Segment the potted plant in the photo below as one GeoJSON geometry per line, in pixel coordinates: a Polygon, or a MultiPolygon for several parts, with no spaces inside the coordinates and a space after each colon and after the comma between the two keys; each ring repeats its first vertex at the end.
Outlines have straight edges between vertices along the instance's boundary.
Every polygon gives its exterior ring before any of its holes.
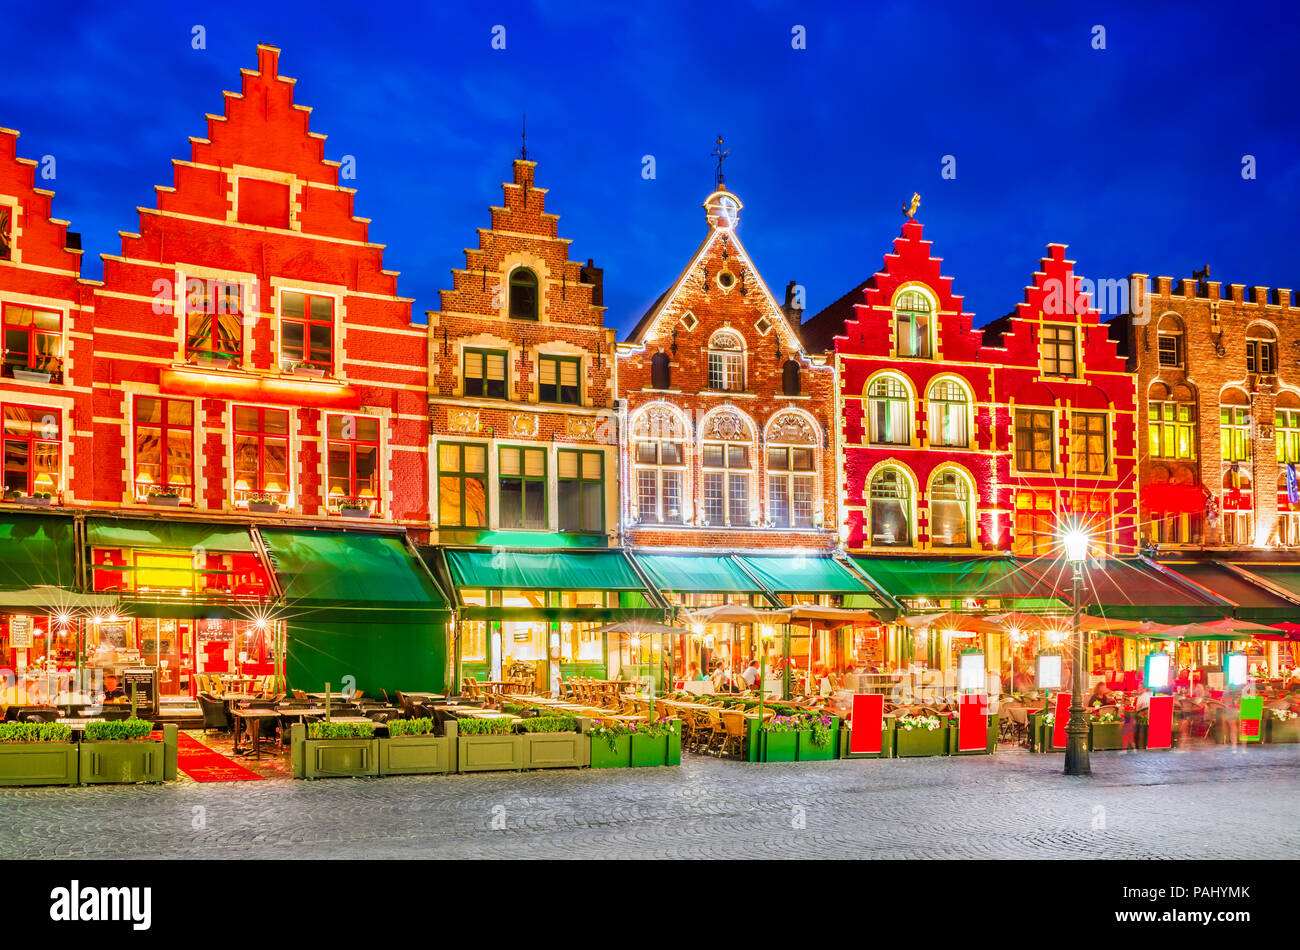
{"type": "Polygon", "coordinates": [[[78,780],[78,750],[68,725],[59,723],[30,723],[9,722],[0,724],[0,785],[75,785],[78,780]]]}
{"type": "Polygon", "coordinates": [[[375,724],[371,722],[335,722],[326,720],[307,724],[295,723],[291,729],[291,750],[292,772],[295,778],[314,779],[324,777],[351,776],[375,776],[379,774],[378,751],[378,740],[374,738],[375,724]]]}
{"type": "Polygon", "coordinates": [[[1300,714],[1290,710],[1265,709],[1265,716],[1266,742],[1273,743],[1300,743],[1300,714]]]}
{"type": "Polygon", "coordinates": [[[28,506],[50,506],[53,502],[53,495],[49,492],[34,492],[30,495],[16,495],[14,499],[18,504],[28,506]]]}
{"type": "Polygon", "coordinates": [[[936,756],[945,754],[947,743],[947,731],[938,716],[925,715],[906,715],[896,718],[895,739],[895,756],[902,757],[936,756]]]}
{"type": "Polygon", "coordinates": [[[152,738],[153,727],[147,720],[132,718],[126,720],[86,723],[79,747],[79,778],[80,784],[162,782],[171,770],[170,761],[174,761],[177,739],[177,727],[173,724],[164,725],[162,739],[152,738]]]}
{"type": "Polygon", "coordinates": [[[50,383],[53,377],[53,372],[38,369],[19,367],[15,366],[13,370],[13,376],[15,380],[32,383],[50,383]]]}
{"type": "Polygon", "coordinates": [[[457,730],[457,768],[459,772],[499,770],[520,770],[524,768],[523,736],[513,733],[516,720],[510,717],[501,716],[489,718],[462,718],[455,723],[457,730]]]}
{"type": "Polygon", "coordinates": [[[824,712],[810,712],[801,715],[801,726],[797,734],[797,761],[815,761],[838,758],[839,719],[824,712]]]}
{"type": "Polygon", "coordinates": [[[369,504],[361,499],[355,498],[342,499],[338,504],[338,509],[339,513],[342,517],[353,518],[369,518],[371,513],[369,504]]]}
{"type": "Polygon", "coordinates": [[[1112,712],[1103,713],[1095,708],[1090,711],[1089,724],[1089,748],[1094,751],[1115,750],[1123,750],[1123,720],[1119,714],[1112,712]]]}
{"type": "Polygon", "coordinates": [[[174,489],[162,487],[154,487],[147,490],[146,500],[149,505],[168,507],[179,507],[181,500],[180,492],[174,489]]]}
{"type": "Polygon", "coordinates": [[[543,715],[518,720],[516,727],[522,735],[524,768],[573,768],[584,767],[589,764],[591,739],[579,733],[576,717],[561,715],[543,715]]]}
{"type": "Polygon", "coordinates": [[[320,378],[325,375],[325,368],[313,364],[302,362],[293,362],[290,367],[290,371],[293,375],[308,376],[320,378]]]}
{"type": "Polygon", "coordinates": [[[778,714],[763,722],[761,727],[762,753],[762,762],[792,762],[797,760],[798,740],[798,732],[802,724],[802,717],[787,716],[778,714]]]}
{"type": "Polygon", "coordinates": [[[379,760],[378,774],[382,776],[404,774],[432,774],[455,771],[454,753],[456,746],[455,722],[448,723],[449,729],[441,736],[435,735],[435,723],[431,718],[423,717],[409,720],[394,719],[386,723],[388,738],[378,738],[379,760]]]}
{"type": "Polygon", "coordinates": [[[248,509],[251,513],[274,514],[280,512],[280,505],[274,496],[263,494],[248,494],[246,498],[248,509]]]}

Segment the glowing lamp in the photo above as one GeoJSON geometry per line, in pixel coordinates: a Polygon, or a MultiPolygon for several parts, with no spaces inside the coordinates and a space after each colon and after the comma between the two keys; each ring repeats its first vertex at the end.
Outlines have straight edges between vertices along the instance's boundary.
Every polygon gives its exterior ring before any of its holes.
{"type": "Polygon", "coordinates": [[[62,625],[67,625],[70,621],[70,617],[67,613],[63,613],[58,616],[58,623],[62,625]]]}
{"type": "Polygon", "coordinates": [[[249,490],[250,486],[247,480],[243,479],[238,479],[235,484],[235,489],[237,490],[244,491],[249,490]]]}
{"type": "Polygon", "coordinates": [[[260,618],[260,617],[256,619],[255,625],[258,630],[264,630],[266,626],[266,622],[265,618],[260,618]]]}
{"type": "Polygon", "coordinates": [[[1065,532],[1062,538],[1062,543],[1065,550],[1065,556],[1067,561],[1073,564],[1077,564],[1086,560],[1090,541],[1088,534],[1082,530],[1075,528],[1065,532]]]}
{"type": "Polygon", "coordinates": [[[695,636],[703,636],[705,629],[704,623],[696,623],[692,625],[692,631],[695,636]]]}

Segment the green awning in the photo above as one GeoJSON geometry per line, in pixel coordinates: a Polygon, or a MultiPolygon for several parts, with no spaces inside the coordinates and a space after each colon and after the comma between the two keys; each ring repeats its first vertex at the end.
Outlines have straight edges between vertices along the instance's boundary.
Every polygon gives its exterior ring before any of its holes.
{"type": "Polygon", "coordinates": [[[157,549],[203,549],[213,552],[252,553],[254,550],[249,530],[246,526],[192,522],[175,522],[147,520],[91,518],[87,520],[87,540],[91,547],[111,547],[157,549]]]}
{"type": "Polygon", "coordinates": [[[452,582],[459,589],[579,590],[644,591],[645,587],[623,554],[617,551],[558,553],[499,552],[476,550],[447,550],[445,554],[452,582]]]}
{"type": "Polygon", "coordinates": [[[6,513],[0,525],[0,589],[21,590],[37,587],[72,588],[76,586],[76,566],[74,520],[69,517],[15,513],[6,513]]]}
{"type": "MultiPolygon", "coordinates": [[[[1234,605],[1230,613],[1238,619],[1264,623],[1291,621],[1300,618],[1300,605],[1266,589],[1256,575],[1250,573],[1254,565],[1242,565],[1242,573],[1216,561],[1162,561],[1161,565],[1198,586],[1234,605]]],[[[1300,585],[1300,569],[1291,568],[1296,571],[1296,583],[1300,585]]],[[[1287,589],[1286,585],[1277,585],[1287,589]]]]}
{"type": "Polygon", "coordinates": [[[836,559],[824,556],[810,556],[802,557],[738,555],[733,557],[749,573],[755,576],[772,594],[837,594],[843,597],[843,607],[871,609],[884,619],[891,619],[897,615],[897,605],[887,601],[836,559]]]}
{"type": "MultiPolygon", "coordinates": [[[[1300,564],[1259,563],[1249,562],[1238,563],[1233,561],[1235,567],[1297,597],[1300,597],[1300,564]]],[[[1252,619],[1261,622],[1276,622],[1280,620],[1300,622],[1300,607],[1290,604],[1288,613],[1280,613],[1275,619],[1240,615],[1242,619],[1252,619]]]]}
{"type": "MultiPolygon", "coordinates": [[[[1232,609],[1211,595],[1200,593],[1140,559],[1107,558],[1089,561],[1083,571],[1084,589],[1081,606],[1090,614],[1123,620],[1150,621],[1173,624],[1221,619],[1232,609]]],[[[1045,570],[1048,577],[1066,590],[1070,588],[1072,568],[1062,561],[1045,570]]]]}
{"type": "Polygon", "coordinates": [[[937,602],[998,600],[1000,609],[1058,609],[1066,606],[1059,590],[1034,571],[1010,558],[874,558],[856,557],[854,563],[888,594],[896,598],[937,602]]]}
{"type": "Polygon", "coordinates": [[[260,530],[284,593],[284,603],[289,615],[309,615],[313,620],[324,622],[323,611],[330,611],[330,619],[425,622],[434,614],[445,614],[449,605],[425,567],[410,553],[400,536],[357,532],[266,527],[260,530]]]}
{"type": "Polygon", "coordinates": [[[696,592],[764,593],[763,588],[747,575],[729,556],[642,554],[638,553],[633,556],[654,585],[661,591],[696,592]]]}

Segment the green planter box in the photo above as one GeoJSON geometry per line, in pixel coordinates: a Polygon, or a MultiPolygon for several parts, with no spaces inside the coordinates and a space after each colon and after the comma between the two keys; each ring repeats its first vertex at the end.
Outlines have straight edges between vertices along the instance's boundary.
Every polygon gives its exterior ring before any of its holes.
{"type": "Polygon", "coordinates": [[[81,784],[130,783],[150,782],[159,783],[164,782],[165,742],[153,739],[130,739],[105,741],[79,742],[79,775],[81,784]]]}
{"type": "Polygon", "coordinates": [[[1092,751],[1123,750],[1123,722],[1090,722],[1089,746],[1092,751]]]}
{"type": "Polygon", "coordinates": [[[954,727],[947,729],[948,734],[947,755],[967,755],[990,754],[996,752],[999,724],[999,715],[990,715],[989,720],[985,747],[963,751],[958,749],[958,730],[954,727]]]}
{"type": "Polygon", "coordinates": [[[947,728],[941,725],[938,729],[931,730],[915,728],[911,729],[895,728],[895,757],[943,756],[947,752],[947,728]]]}
{"type": "Polygon", "coordinates": [[[379,740],[374,738],[324,739],[307,739],[305,724],[295,723],[291,729],[291,751],[292,773],[295,778],[315,779],[330,777],[373,777],[379,774],[379,740]]]}
{"type": "Polygon", "coordinates": [[[670,720],[671,733],[668,740],[667,758],[665,764],[669,766],[679,766],[681,762],[681,720],[670,720]]]}
{"type": "Polygon", "coordinates": [[[1032,751],[1039,753],[1058,752],[1063,752],[1065,747],[1052,745],[1053,729],[1046,724],[1041,717],[1036,717],[1033,731],[1034,739],[1032,751]]]}
{"type": "Polygon", "coordinates": [[[792,762],[797,760],[798,742],[798,734],[794,732],[761,732],[762,744],[762,762],[792,762]]]}
{"type": "Polygon", "coordinates": [[[894,718],[888,716],[883,719],[881,753],[850,753],[851,729],[845,724],[841,723],[838,745],[838,754],[841,759],[863,759],[892,758],[894,754],[895,739],[894,734],[894,718]]]}
{"type": "Polygon", "coordinates": [[[518,771],[524,768],[524,750],[523,735],[458,735],[458,771],[462,773],[481,771],[508,770],[518,771]]]}
{"type": "Polygon", "coordinates": [[[1300,718],[1295,718],[1285,721],[1281,721],[1271,718],[1265,720],[1265,741],[1269,743],[1300,743],[1300,718]]]}
{"type": "Polygon", "coordinates": [[[456,736],[412,735],[378,739],[378,775],[440,774],[455,771],[454,753],[456,748],[456,736]]]}
{"type": "Polygon", "coordinates": [[[622,735],[616,737],[614,741],[614,747],[612,751],[606,739],[597,737],[590,737],[590,747],[589,751],[591,768],[620,768],[631,767],[631,735],[622,735]]]}
{"type": "Polygon", "coordinates": [[[592,743],[590,737],[574,732],[561,733],[526,733],[522,735],[524,750],[524,769],[553,768],[575,768],[586,767],[590,762],[590,750],[592,743]]]}
{"type": "Polygon", "coordinates": [[[840,731],[838,717],[832,717],[829,740],[822,748],[813,744],[811,730],[804,730],[797,733],[797,761],[823,761],[839,758],[839,735],[840,731]]]}
{"type": "Polygon", "coordinates": [[[632,767],[654,767],[667,765],[669,736],[656,737],[634,734],[631,737],[630,755],[632,767]]]}
{"type": "Polygon", "coordinates": [[[78,783],[79,761],[77,742],[12,742],[0,743],[0,786],[73,785],[78,783]]]}

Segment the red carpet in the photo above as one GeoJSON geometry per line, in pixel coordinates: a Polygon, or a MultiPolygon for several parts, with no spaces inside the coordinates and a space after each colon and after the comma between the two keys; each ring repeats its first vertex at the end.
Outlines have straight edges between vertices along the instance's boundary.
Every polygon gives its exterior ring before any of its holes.
{"type": "Polygon", "coordinates": [[[178,769],[197,782],[215,782],[261,780],[262,776],[206,746],[184,732],[179,732],[178,737],[178,769]]]}

